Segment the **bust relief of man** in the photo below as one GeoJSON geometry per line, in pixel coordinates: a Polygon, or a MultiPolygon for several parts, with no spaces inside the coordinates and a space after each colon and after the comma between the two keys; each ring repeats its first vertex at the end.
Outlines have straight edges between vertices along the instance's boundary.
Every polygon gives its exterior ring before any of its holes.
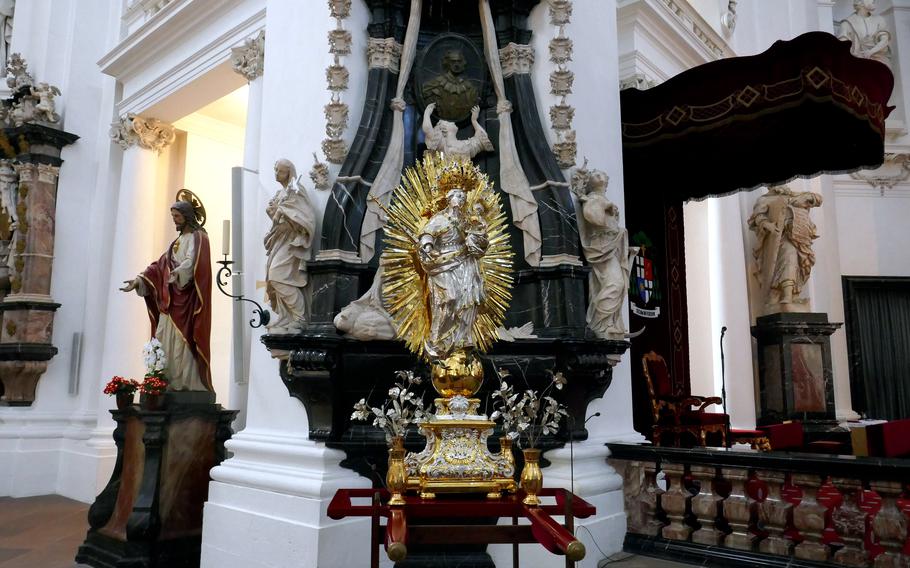
{"type": "Polygon", "coordinates": [[[436,103],[436,112],[440,119],[456,121],[468,116],[472,108],[477,104],[478,92],[474,84],[463,76],[467,66],[467,61],[461,50],[452,49],[445,52],[441,61],[442,73],[425,82],[421,90],[423,98],[427,104],[436,103]]]}

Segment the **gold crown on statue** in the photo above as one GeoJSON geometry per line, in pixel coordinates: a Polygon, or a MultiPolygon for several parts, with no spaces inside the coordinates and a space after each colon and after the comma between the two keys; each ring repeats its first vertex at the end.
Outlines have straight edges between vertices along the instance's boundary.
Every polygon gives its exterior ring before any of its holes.
{"type": "MultiPolygon", "coordinates": [[[[433,179],[434,173],[436,182],[432,188],[433,195],[432,207],[425,211],[424,216],[431,216],[445,207],[448,192],[453,189],[460,188],[468,194],[480,195],[482,192],[477,192],[490,184],[488,176],[482,172],[470,160],[445,160],[442,155],[438,155],[438,161],[429,163],[438,167],[437,172],[428,172],[428,178],[433,179]],[[437,165],[443,163],[442,168],[437,165]]],[[[485,209],[492,207],[492,203],[483,202],[485,209]]]]}

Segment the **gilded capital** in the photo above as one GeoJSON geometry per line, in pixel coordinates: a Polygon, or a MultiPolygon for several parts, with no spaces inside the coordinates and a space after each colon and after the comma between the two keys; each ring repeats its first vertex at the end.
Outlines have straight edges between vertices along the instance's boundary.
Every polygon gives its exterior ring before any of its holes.
{"type": "Polygon", "coordinates": [[[264,67],[264,56],[265,34],[263,29],[256,37],[246,40],[243,46],[232,48],[231,61],[233,70],[241,75],[251,82],[262,75],[264,67]]]}
{"type": "Polygon", "coordinates": [[[173,142],[176,136],[173,126],[153,118],[144,118],[130,113],[113,123],[110,132],[110,138],[124,150],[136,145],[142,148],[160,152],[167,146],[173,142]]]}

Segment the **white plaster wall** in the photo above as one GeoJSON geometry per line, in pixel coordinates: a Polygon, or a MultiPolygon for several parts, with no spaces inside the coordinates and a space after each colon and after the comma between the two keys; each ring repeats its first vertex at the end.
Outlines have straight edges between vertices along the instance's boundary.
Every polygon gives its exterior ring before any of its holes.
{"type": "Polygon", "coordinates": [[[840,261],[842,274],[853,276],[910,276],[910,229],[907,224],[910,217],[910,185],[904,184],[882,195],[876,190],[868,186],[849,189],[835,189],[837,206],[837,218],[840,241],[840,261]]]}

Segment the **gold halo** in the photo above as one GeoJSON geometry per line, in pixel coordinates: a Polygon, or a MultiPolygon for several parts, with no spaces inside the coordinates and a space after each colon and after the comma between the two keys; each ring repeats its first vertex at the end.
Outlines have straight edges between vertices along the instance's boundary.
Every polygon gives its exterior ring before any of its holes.
{"type": "Polygon", "coordinates": [[[497,328],[501,326],[511,299],[512,277],[512,251],[501,201],[488,177],[469,161],[448,159],[441,154],[430,154],[405,171],[401,183],[394,191],[388,211],[388,222],[385,228],[385,246],[381,261],[385,271],[382,286],[383,302],[395,325],[398,337],[404,341],[412,352],[425,357],[424,341],[429,335],[431,318],[427,277],[419,261],[416,239],[432,216],[445,208],[445,194],[454,187],[461,187],[466,193],[465,211],[472,212],[476,203],[482,203],[489,244],[486,252],[478,262],[486,293],[472,329],[474,346],[480,351],[486,351],[498,337],[497,328]]]}
{"type": "Polygon", "coordinates": [[[204,226],[207,218],[206,211],[201,199],[194,193],[191,190],[183,188],[177,192],[175,200],[189,202],[193,207],[196,219],[200,227],[204,226]]]}

